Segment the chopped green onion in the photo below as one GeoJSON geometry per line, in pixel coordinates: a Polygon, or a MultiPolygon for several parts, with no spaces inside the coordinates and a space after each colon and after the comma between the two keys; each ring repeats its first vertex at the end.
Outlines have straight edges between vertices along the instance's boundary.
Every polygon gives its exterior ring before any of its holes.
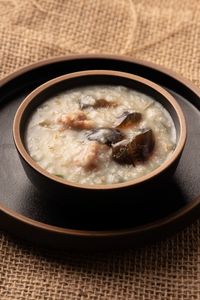
{"type": "Polygon", "coordinates": [[[64,178],[64,176],[60,174],[52,174],[54,175],[61,178],[64,178]]]}

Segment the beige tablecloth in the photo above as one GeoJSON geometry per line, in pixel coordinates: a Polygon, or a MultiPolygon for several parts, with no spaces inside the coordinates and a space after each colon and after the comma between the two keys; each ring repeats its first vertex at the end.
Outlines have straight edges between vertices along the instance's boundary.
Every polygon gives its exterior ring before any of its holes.
{"type": "MultiPolygon", "coordinates": [[[[75,53],[98,53],[127,54],[131,56],[161,64],[178,72],[200,86],[200,0],[63,0],[0,0],[0,78],[22,66],[49,57],[75,53]]],[[[167,240],[142,249],[130,250],[123,252],[90,255],[84,254],[75,254],[59,251],[35,248],[12,237],[3,232],[0,235],[0,300],[26,299],[30,300],[43,299],[143,299],[186,299],[191,300],[200,299],[200,243],[199,220],[187,229],[167,240]]]]}

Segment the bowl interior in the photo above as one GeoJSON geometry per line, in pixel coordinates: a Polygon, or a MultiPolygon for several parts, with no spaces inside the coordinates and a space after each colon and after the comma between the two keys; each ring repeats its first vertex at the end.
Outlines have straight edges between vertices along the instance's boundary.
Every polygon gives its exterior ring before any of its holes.
{"type": "MultiPolygon", "coordinates": [[[[143,78],[126,73],[113,71],[82,71],[58,77],[44,84],[35,90],[30,94],[28,96],[21,105],[16,114],[14,125],[14,139],[19,152],[27,160],[28,156],[28,164],[32,160],[26,152],[25,148],[25,132],[27,123],[33,111],[43,102],[51,97],[56,95],[61,92],[64,91],[79,87],[95,85],[121,85],[140,92],[150,96],[162,104],[172,117],[176,130],[176,148],[170,159],[155,170],[149,173],[147,177],[143,176],[137,180],[135,178],[129,182],[120,185],[125,185],[137,183],[156,175],[171,164],[178,156],[183,149],[186,137],[186,131],[185,120],[181,109],[174,98],[166,91],[161,87],[143,78]],[[19,139],[15,139],[17,135],[19,139]]],[[[57,179],[55,179],[63,183],[67,180],[57,179]]],[[[50,175],[44,171],[45,175],[48,176],[50,175]]],[[[65,183],[69,184],[71,183],[67,182],[65,183]]],[[[39,169],[34,165],[35,168],[39,169]]]]}

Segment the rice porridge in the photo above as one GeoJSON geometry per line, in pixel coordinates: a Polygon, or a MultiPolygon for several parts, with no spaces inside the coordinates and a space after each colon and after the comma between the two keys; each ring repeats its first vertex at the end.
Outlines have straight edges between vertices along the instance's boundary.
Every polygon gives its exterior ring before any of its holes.
{"type": "Polygon", "coordinates": [[[174,124],[168,112],[164,109],[162,105],[146,95],[122,86],[97,85],[77,88],[63,92],[49,99],[40,105],[32,114],[27,125],[25,140],[27,149],[31,157],[43,168],[48,172],[52,174],[70,181],[85,184],[107,184],[123,182],[145,175],[158,167],[171,156],[176,145],[176,133],[174,124]]]}

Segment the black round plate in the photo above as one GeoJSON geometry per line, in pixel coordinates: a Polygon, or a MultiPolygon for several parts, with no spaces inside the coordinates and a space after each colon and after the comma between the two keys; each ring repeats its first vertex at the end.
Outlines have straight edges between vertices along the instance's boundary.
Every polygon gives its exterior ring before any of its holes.
{"type": "MultiPolygon", "coordinates": [[[[73,249],[101,249],[111,247],[121,247],[141,244],[161,238],[186,226],[200,214],[200,187],[199,183],[200,165],[199,161],[200,145],[200,111],[199,90],[193,84],[174,73],[159,66],[125,57],[113,56],[102,56],[83,55],[79,56],[70,56],[52,59],[31,65],[16,72],[0,81],[0,159],[1,163],[0,176],[0,226],[4,229],[31,241],[54,247],[73,249]],[[58,207],[49,200],[42,197],[34,188],[26,177],[20,162],[12,140],[12,126],[13,118],[17,108],[26,95],[36,87],[48,80],[61,75],[76,71],[90,69],[109,69],[132,73],[149,79],[164,87],[177,99],[185,114],[187,123],[188,137],[186,146],[177,170],[171,181],[162,186],[158,186],[156,190],[151,190],[141,196],[141,205],[125,207],[110,207],[106,211],[96,212],[92,211],[58,207]]],[[[128,190],[126,197],[130,197],[128,190]]]]}

